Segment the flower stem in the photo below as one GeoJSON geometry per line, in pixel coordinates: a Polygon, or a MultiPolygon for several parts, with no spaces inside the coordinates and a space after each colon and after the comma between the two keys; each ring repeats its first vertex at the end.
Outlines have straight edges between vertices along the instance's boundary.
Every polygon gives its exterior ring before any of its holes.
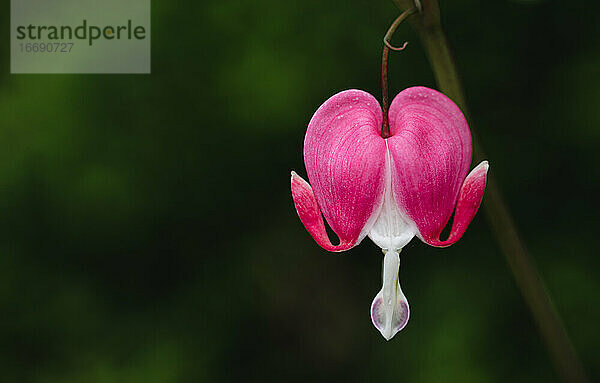
{"type": "Polygon", "coordinates": [[[388,119],[389,100],[388,89],[388,61],[390,49],[398,51],[403,50],[407,45],[406,41],[401,47],[393,47],[389,42],[395,31],[402,22],[417,11],[417,7],[412,7],[401,13],[394,21],[389,28],[383,40],[384,44],[383,46],[382,63],[382,94],[383,116],[383,121],[381,135],[383,138],[387,138],[391,136],[388,119]]]}
{"type": "MultiPolygon", "coordinates": [[[[483,206],[494,235],[509,266],[525,301],[529,308],[558,374],[563,382],[590,382],[545,288],[536,267],[518,233],[516,226],[506,205],[493,175],[488,175],[488,183],[483,206]]],[[[412,18],[411,23],[419,35],[428,57],[438,85],[445,94],[456,102],[468,118],[468,112],[461,82],[447,41],[441,26],[438,0],[422,0],[422,13],[417,17],[412,18]]],[[[474,133],[473,135],[474,157],[476,163],[487,158],[474,133]]],[[[408,9],[414,6],[413,0],[393,0],[400,9],[408,9]]]]}

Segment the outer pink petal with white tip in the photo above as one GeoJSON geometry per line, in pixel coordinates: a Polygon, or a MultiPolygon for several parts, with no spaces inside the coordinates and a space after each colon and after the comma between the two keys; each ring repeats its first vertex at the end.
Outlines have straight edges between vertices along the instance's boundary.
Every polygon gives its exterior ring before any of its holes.
{"type": "Polygon", "coordinates": [[[343,251],[355,246],[368,234],[368,229],[373,223],[382,204],[385,184],[385,168],[386,142],[380,135],[382,123],[382,111],[376,99],[368,93],[358,90],[347,90],[334,95],[319,108],[309,123],[304,144],[304,158],[309,180],[313,188],[293,172],[292,177],[292,192],[296,208],[302,222],[319,245],[330,251],[343,251]],[[321,216],[321,212],[340,240],[340,245],[334,246],[329,240],[321,216]]]}
{"type": "Polygon", "coordinates": [[[483,195],[488,166],[486,161],[481,164],[466,178],[472,155],[472,146],[470,132],[466,121],[460,109],[448,98],[435,90],[423,87],[413,87],[405,90],[398,94],[390,106],[389,118],[392,137],[387,140],[392,160],[392,184],[394,195],[399,206],[415,223],[418,229],[420,239],[433,246],[449,246],[460,238],[477,211],[483,195]],[[456,213],[450,236],[446,241],[440,241],[439,236],[449,220],[456,206],[456,213]]]}

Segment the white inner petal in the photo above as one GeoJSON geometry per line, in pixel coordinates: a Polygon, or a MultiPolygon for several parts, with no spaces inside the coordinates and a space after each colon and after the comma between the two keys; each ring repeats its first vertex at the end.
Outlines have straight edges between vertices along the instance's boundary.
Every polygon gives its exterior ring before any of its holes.
{"type": "Polygon", "coordinates": [[[399,252],[418,232],[415,223],[402,212],[393,196],[391,159],[388,148],[386,155],[386,175],[384,195],[381,208],[373,225],[369,230],[368,235],[374,243],[383,249],[384,257],[382,276],[382,288],[373,301],[371,307],[371,318],[374,325],[381,333],[386,340],[390,339],[407,324],[409,316],[409,309],[408,302],[401,289],[398,276],[400,263],[399,252]]]}
{"type": "Polygon", "coordinates": [[[368,233],[369,238],[380,247],[385,250],[400,250],[414,237],[417,232],[416,226],[399,208],[393,196],[391,177],[392,178],[391,160],[389,150],[386,151],[386,181],[383,202],[378,217],[368,233]]]}
{"type": "Polygon", "coordinates": [[[383,276],[383,287],[373,300],[371,307],[371,318],[374,325],[380,332],[386,340],[389,340],[407,324],[409,317],[409,307],[408,302],[401,289],[398,279],[398,274],[400,261],[398,252],[390,250],[386,252],[384,257],[383,276]]]}

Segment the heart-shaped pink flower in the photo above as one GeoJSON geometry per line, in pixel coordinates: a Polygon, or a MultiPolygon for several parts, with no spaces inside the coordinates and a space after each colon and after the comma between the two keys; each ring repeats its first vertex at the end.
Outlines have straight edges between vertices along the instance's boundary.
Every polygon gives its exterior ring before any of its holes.
{"type": "Polygon", "coordinates": [[[471,136],[467,122],[461,111],[449,98],[434,90],[424,87],[411,87],[399,93],[393,101],[388,112],[390,137],[382,138],[382,110],[376,99],[368,93],[358,90],[347,90],[332,96],[316,112],[309,123],[304,143],[304,160],[311,185],[292,171],[291,186],[294,203],[301,221],[320,246],[329,251],[345,251],[359,244],[366,235],[384,251],[383,286],[371,305],[371,316],[373,323],[386,339],[390,339],[407,324],[409,316],[409,305],[398,283],[399,252],[415,236],[431,246],[444,247],[453,244],[462,236],[478,209],[484,192],[488,167],[487,161],[483,161],[467,175],[472,155],[471,136]],[[445,241],[438,238],[454,211],[454,219],[449,237],[445,241]],[[341,242],[337,245],[332,244],[327,234],[322,214],[341,242]]]}

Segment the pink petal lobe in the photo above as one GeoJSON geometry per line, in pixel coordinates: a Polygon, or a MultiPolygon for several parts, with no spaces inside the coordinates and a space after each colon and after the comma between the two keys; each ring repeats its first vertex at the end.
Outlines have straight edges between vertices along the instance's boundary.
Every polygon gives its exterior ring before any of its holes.
{"type": "Polygon", "coordinates": [[[309,124],[304,143],[304,159],[308,176],[317,204],[331,228],[339,237],[342,244],[357,244],[364,238],[375,219],[382,202],[385,184],[385,168],[386,142],[380,135],[382,123],[382,111],[376,99],[368,93],[358,90],[347,90],[332,96],[316,111],[309,124]]]}
{"type": "Polygon", "coordinates": [[[303,179],[294,172],[292,172],[291,183],[291,187],[293,199],[295,206],[301,221],[311,235],[320,246],[329,251],[344,251],[356,245],[352,241],[348,242],[342,240],[340,244],[335,247],[330,241],[325,228],[321,212],[310,185],[303,179]]]}
{"type": "Polygon", "coordinates": [[[415,222],[421,239],[431,244],[436,240],[452,214],[471,162],[472,150],[471,136],[467,122],[459,108],[448,98],[439,92],[425,87],[413,87],[404,90],[396,96],[390,107],[389,116],[391,135],[387,142],[392,160],[392,186],[395,198],[400,208],[415,222]]]}
{"type": "Polygon", "coordinates": [[[454,218],[451,231],[447,240],[441,242],[439,239],[440,232],[422,233],[423,240],[430,245],[438,247],[446,247],[458,241],[462,236],[475,215],[481,203],[486,183],[489,166],[487,161],[484,161],[471,171],[465,180],[461,188],[458,199],[454,218]]]}

